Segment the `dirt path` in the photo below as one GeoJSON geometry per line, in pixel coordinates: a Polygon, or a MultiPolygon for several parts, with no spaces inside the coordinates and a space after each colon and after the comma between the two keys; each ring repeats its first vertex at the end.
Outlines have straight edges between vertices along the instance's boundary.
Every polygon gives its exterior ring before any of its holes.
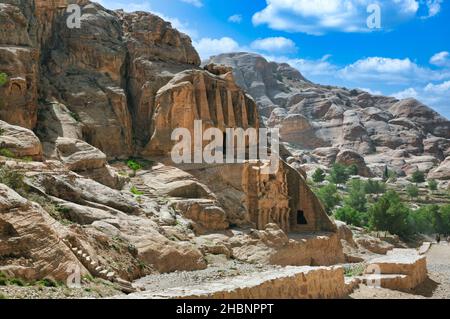
{"type": "Polygon", "coordinates": [[[435,299],[450,299],[450,244],[446,242],[443,242],[438,245],[433,245],[427,254],[427,261],[429,276],[428,280],[411,293],[406,293],[385,289],[374,289],[363,285],[350,296],[351,298],[358,299],[422,299],[426,298],[435,299]]]}

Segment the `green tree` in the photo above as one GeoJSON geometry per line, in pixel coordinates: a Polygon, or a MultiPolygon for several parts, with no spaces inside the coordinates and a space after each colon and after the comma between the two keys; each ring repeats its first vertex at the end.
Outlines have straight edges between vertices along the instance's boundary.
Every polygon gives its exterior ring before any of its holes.
{"type": "Polygon", "coordinates": [[[344,206],[344,207],[338,209],[335,214],[335,218],[342,221],[347,223],[348,224],[353,225],[359,227],[363,227],[367,226],[368,222],[367,215],[368,214],[360,212],[348,206],[344,206]]]}
{"type": "Polygon", "coordinates": [[[416,233],[428,234],[432,234],[434,232],[433,217],[434,216],[433,211],[435,208],[432,206],[426,206],[418,209],[410,213],[410,226],[412,230],[416,233]]]}
{"type": "Polygon", "coordinates": [[[368,194],[381,194],[386,192],[386,184],[378,181],[375,181],[371,179],[369,179],[369,180],[365,182],[364,187],[365,192],[368,194]]]}
{"type": "Polygon", "coordinates": [[[412,178],[411,178],[414,183],[424,183],[425,181],[425,177],[424,173],[418,170],[412,174],[412,178]]]}
{"type": "Polygon", "coordinates": [[[429,180],[428,183],[428,188],[432,191],[436,191],[438,187],[438,183],[434,180],[429,180]]]}
{"type": "Polygon", "coordinates": [[[419,189],[416,185],[412,184],[410,184],[406,187],[406,191],[408,195],[411,199],[416,198],[419,196],[419,189]]]}
{"type": "Polygon", "coordinates": [[[389,171],[388,166],[385,166],[384,172],[383,175],[383,181],[386,182],[389,180],[389,171]]]}
{"type": "Polygon", "coordinates": [[[341,164],[335,163],[332,168],[330,172],[329,179],[329,181],[335,184],[344,184],[348,181],[349,177],[347,167],[341,164]]]}
{"type": "Polygon", "coordinates": [[[331,184],[329,184],[318,189],[317,194],[318,197],[321,201],[324,206],[327,213],[331,214],[332,210],[341,202],[341,199],[338,193],[338,190],[335,184],[329,183],[331,184]]]}
{"type": "Polygon", "coordinates": [[[4,73],[0,73],[0,87],[4,85],[7,81],[8,80],[8,76],[4,73]]]}
{"type": "Polygon", "coordinates": [[[434,231],[437,233],[444,234],[450,233],[450,205],[445,205],[440,207],[436,205],[432,205],[431,215],[432,213],[434,231]]]}
{"type": "Polygon", "coordinates": [[[324,181],[326,176],[325,177],[325,173],[321,168],[317,168],[314,173],[312,177],[313,181],[316,183],[320,183],[324,181]]]}
{"type": "Polygon", "coordinates": [[[358,179],[353,179],[348,184],[348,196],[345,197],[344,200],[345,205],[357,211],[362,212],[368,211],[366,206],[367,202],[366,193],[364,189],[364,183],[358,179]]]}
{"type": "Polygon", "coordinates": [[[398,194],[394,191],[390,191],[385,194],[373,205],[368,210],[370,226],[375,230],[382,231],[389,231],[390,233],[405,237],[411,234],[411,231],[409,227],[409,220],[410,210],[402,203],[398,194]]]}

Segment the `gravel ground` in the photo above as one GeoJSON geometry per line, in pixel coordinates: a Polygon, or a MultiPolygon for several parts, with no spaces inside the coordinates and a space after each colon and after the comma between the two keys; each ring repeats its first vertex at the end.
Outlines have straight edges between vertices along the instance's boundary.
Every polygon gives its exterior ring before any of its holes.
{"type": "Polygon", "coordinates": [[[385,289],[374,289],[363,285],[350,296],[351,298],[358,299],[423,299],[427,298],[432,299],[450,299],[450,244],[443,242],[439,245],[433,245],[429,252],[427,254],[427,262],[429,275],[429,279],[415,290],[413,293],[406,293],[385,289]]]}
{"type": "Polygon", "coordinates": [[[111,284],[98,281],[86,284],[85,284],[80,288],[76,289],[72,289],[64,286],[62,287],[23,286],[12,285],[4,286],[0,286],[0,299],[66,299],[103,298],[123,294],[111,284]]]}

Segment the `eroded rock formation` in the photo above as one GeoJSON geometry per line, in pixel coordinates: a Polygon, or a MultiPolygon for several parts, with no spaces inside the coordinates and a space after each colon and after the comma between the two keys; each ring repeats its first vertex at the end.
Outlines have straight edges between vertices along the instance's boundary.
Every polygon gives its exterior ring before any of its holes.
{"type": "MultiPolygon", "coordinates": [[[[336,150],[349,150],[358,154],[366,161],[356,157],[338,160],[345,163],[354,163],[358,165],[361,175],[368,176],[372,174],[381,177],[386,167],[400,176],[409,175],[418,170],[429,172],[448,156],[450,149],[450,121],[415,99],[398,100],[391,97],[375,96],[361,90],[350,90],[343,88],[319,85],[309,82],[296,70],[288,65],[269,62],[261,56],[249,53],[230,53],[211,57],[210,63],[232,67],[237,83],[255,99],[266,124],[270,127],[279,127],[282,140],[289,143],[291,150],[302,158],[305,165],[324,165],[328,166],[337,160],[336,150]]],[[[441,178],[442,174],[430,174],[436,178],[441,178]]]]}
{"type": "MultiPolygon", "coordinates": [[[[260,116],[256,103],[236,82],[230,68],[217,65],[200,66],[200,60],[188,37],[174,29],[169,23],[150,13],[111,11],[89,1],[2,0],[0,4],[0,20],[8,29],[0,34],[0,71],[8,74],[8,81],[0,90],[3,105],[0,109],[1,174],[0,195],[0,270],[32,280],[50,276],[63,281],[74,267],[80,267],[82,275],[88,273],[119,284],[129,293],[131,286],[125,282],[156,272],[189,271],[207,268],[209,257],[218,255],[243,261],[283,265],[317,265],[344,262],[344,257],[334,224],[326,215],[322,206],[307,185],[304,175],[281,160],[277,173],[264,175],[257,169],[260,163],[250,162],[218,166],[176,167],[168,162],[167,155],[172,147],[171,134],[173,129],[183,127],[193,131],[194,120],[203,120],[203,128],[215,127],[222,131],[228,128],[260,128],[260,116]],[[67,24],[66,6],[74,1],[81,6],[81,28],[70,28],[67,24]],[[146,157],[142,168],[132,170],[123,160],[132,157],[146,157]],[[309,232],[309,238],[289,238],[288,232],[309,232]]],[[[303,80],[300,74],[283,65],[271,64],[272,69],[293,80],[303,80]]],[[[266,81],[274,82],[268,73],[266,81]]],[[[339,293],[330,290],[330,296],[339,293]]]]}

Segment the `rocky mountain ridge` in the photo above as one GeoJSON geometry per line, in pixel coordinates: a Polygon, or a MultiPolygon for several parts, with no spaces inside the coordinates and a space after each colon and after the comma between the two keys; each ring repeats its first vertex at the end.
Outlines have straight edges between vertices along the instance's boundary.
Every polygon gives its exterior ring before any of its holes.
{"type": "Polygon", "coordinates": [[[450,121],[415,99],[398,100],[392,97],[376,96],[361,90],[319,85],[309,81],[297,70],[287,65],[268,61],[262,56],[251,53],[242,52],[217,55],[211,58],[208,62],[232,67],[236,81],[244,89],[255,99],[266,124],[270,127],[279,127],[282,139],[297,157],[300,166],[309,171],[320,165],[328,167],[336,161],[348,164],[356,163],[359,167],[361,176],[382,176],[386,167],[401,176],[409,175],[418,170],[428,173],[430,179],[450,180],[450,169],[448,165],[450,153],[450,121]]]}

